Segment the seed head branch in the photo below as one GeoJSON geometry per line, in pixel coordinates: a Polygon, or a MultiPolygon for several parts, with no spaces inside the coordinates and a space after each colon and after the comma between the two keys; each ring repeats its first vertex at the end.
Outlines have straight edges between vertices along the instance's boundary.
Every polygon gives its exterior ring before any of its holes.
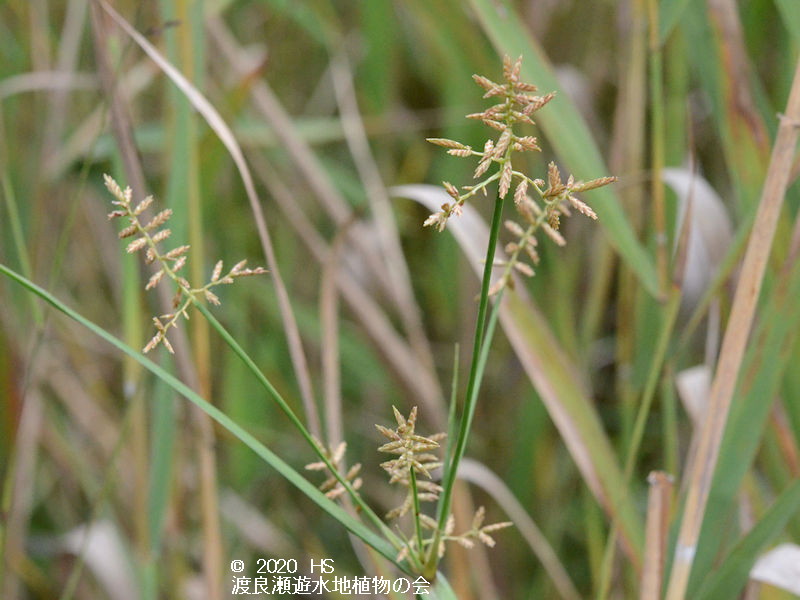
{"type": "Polygon", "coordinates": [[[190,305],[204,299],[214,305],[220,305],[220,299],[212,290],[215,286],[232,284],[236,278],[267,273],[266,269],[259,267],[253,269],[245,268],[247,261],[240,261],[223,276],[223,261],[217,261],[209,282],[200,287],[194,287],[178,272],[187,264],[189,245],[181,245],[166,251],[160,250],[160,244],[170,237],[172,231],[164,226],[172,215],[171,209],[164,209],[144,225],[139,218],[153,202],[153,197],[149,196],[134,206],[132,202],[132,191],[129,186],[123,190],[111,176],[104,175],[105,186],[114,198],[111,203],[118,208],[108,214],[108,219],[127,218],[128,224],[118,234],[120,239],[135,237],[127,246],[126,251],[130,254],[143,251],[146,264],[158,263],[159,268],[148,280],[144,290],[154,289],[165,277],[172,280],[176,290],[172,303],[172,312],[153,317],[156,333],[142,351],[146,353],[161,344],[172,354],[174,350],[167,336],[170,329],[178,326],[181,316],[188,321],[190,305]]]}

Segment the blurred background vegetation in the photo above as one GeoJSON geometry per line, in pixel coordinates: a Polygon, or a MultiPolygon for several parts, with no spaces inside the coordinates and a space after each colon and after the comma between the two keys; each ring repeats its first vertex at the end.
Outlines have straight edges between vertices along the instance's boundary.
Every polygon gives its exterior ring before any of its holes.
{"type": "MultiPolygon", "coordinates": [[[[566,248],[544,245],[537,275],[525,283],[536,319],[518,315],[506,326],[525,331],[529,353],[498,331],[467,453],[474,462],[456,502],[456,516],[468,520],[473,508],[486,505],[490,522],[509,518],[499,496],[508,490],[544,535],[581,597],[638,597],[649,471],[665,470],[675,478],[672,531],[696,431],[684,405],[704,399],[730,306],[736,272],[758,204],[781,111],[785,110],[800,45],[800,6],[795,0],[463,1],[459,0],[115,1],[113,6],[204,94],[233,131],[250,166],[307,357],[311,395],[321,411],[325,438],[348,440],[348,463],[363,463],[364,496],[382,514],[397,501],[384,479],[374,423],[391,424],[393,404],[405,413],[419,404],[421,432],[444,430],[456,342],[467,365],[479,283],[453,236],[420,227],[429,211],[390,192],[399,184],[470,183],[474,163],[449,157],[424,139],[444,136],[480,147],[491,132],[463,116],[486,108],[471,74],[498,79],[502,55],[524,56],[523,78],[559,95],[540,115],[542,153],[529,159],[528,172],[543,177],[550,159],[580,179],[617,174],[615,189],[585,196],[601,217],[597,225],[579,217],[564,221],[566,248]],[[693,249],[679,253],[681,211],[691,200],[693,249]],[[624,543],[604,567],[612,516],[624,543]]],[[[4,598],[227,598],[233,559],[334,557],[339,576],[392,573],[348,538],[343,529],[241,444],[127,359],[4,278],[0,286],[0,445],[4,598]],[[103,524],[89,544],[80,534],[89,523],[103,524]]],[[[175,211],[172,239],[191,243],[193,279],[205,281],[217,259],[266,264],[251,207],[229,152],[187,99],[96,2],[86,0],[8,0],[0,6],[0,262],[29,277],[89,319],[138,348],[150,338],[150,315],[162,312],[135,259],[126,256],[104,216],[108,208],[102,173],[135,187],[138,176],[148,192],[175,211]]],[[[800,474],[800,383],[794,225],[799,196],[796,160],[721,456],[688,597],[735,598],[757,553],[800,535],[793,496],[776,518],[769,506],[800,474]],[[746,547],[744,563],[731,563],[731,549],[765,515],[775,517],[760,543],[746,547]],[[742,580],[732,595],[707,580],[733,565],[742,580]]],[[[199,317],[187,323],[183,371],[167,353],[156,357],[190,384],[298,469],[315,458],[218,337],[209,333],[199,317]]],[[[459,598],[562,598],[519,525],[499,533],[494,550],[453,548],[444,568],[459,598]]],[[[304,407],[275,286],[268,275],[226,288],[216,314],[300,413],[304,407]]],[[[790,598],[788,592],[750,582],[747,598],[790,598]]],[[[492,206],[473,203],[486,218],[492,206]]]]}

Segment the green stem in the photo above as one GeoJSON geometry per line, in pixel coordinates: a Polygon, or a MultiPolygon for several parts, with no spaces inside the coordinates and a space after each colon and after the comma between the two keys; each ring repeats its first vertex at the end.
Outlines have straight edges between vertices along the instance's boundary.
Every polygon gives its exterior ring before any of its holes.
{"type": "Polygon", "coordinates": [[[459,463],[464,454],[469,433],[477,402],[477,395],[483,370],[479,366],[486,330],[486,317],[489,300],[489,291],[496,247],[501,223],[504,199],[497,195],[490,229],[482,282],[478,314],[476,320],[474,340],[465,405],[460,421],[459,429],[452,460],[447,466],[443,489],[437,512],[437,529],[423,575],[431,581],[435,574],[438,561],[438,546],[451,508],[453,492],[459,463]]]}
{"type": "Polygon", "coordinates": [[[415,469],[412,466],[409,471],[410,479],[410,485],[413,501],[413,507],[414,521],[418,552],[420,558],[424,563],[424,551],[422,529],[420,519],[420,503],[417,486],[415,469]]]}

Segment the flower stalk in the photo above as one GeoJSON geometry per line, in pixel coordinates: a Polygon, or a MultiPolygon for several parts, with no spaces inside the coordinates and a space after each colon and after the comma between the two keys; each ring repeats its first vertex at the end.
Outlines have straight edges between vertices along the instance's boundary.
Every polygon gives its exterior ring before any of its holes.
{"type": "Polygon", "coordinates": [[[459,464],[464,455],[475,412],[482,379],[503,293],[506,288],[514,285],[513,272],[528,276],[534,276],[534,267],[522,261],[526,255],[534,266],[539,262],[537,234],[542,232],[560,247],[567,243],[559,230],[561,216],[568,216],[572,208],[593,219],[597,218],[593,210],[574,195],[614,182],[616,178],[606,177],[586,182],[576,182],[571,175],[565,183],[557,166],[552,162],[548,164],[547,182],[529,177],[513,167],[512,160],[514,152],[540,151],[537,138],[527,135],[519,135],[514,128],[520,124],[535,124],[530,116],[553,99],[554,93],[536,96],[537,86],[520,81],[521,57],[513,63],[506,55],[503,69],[504,83],[500,84],[478,75],[472,76],[476,83],[485,90],[484,98],[499,98],[498,103],[482,112],[469,115],[500,133],[498,138],[487,140],[481,153],[459,142],[442,138],[429,138],[429,142],[447,149],[448,154],[459,157],[480,157],[473,178],[481,178],[494,166],[493,172],[474,185],[463,186],[461,191],[449,182],[443,182],[444,189],[452,199],[441,206],[441,210],[429,216],[424,224],[443,232],[449,219],[462,215],[464,203],[482,193],[486,195],[488,186],[497,181],[497,187],[482,278],[465,401],[461,413],[453,451],[445,465],[441,496],[437,508],[436,529],[424,561],[423,577],[430,578],[437,573],[440,543],[451,538],[448,532],[453,494],[459,464]],[[525,226],[506,220],[506,229],[518,239],[504,246],[508,257],[499,262],[494,259],[499,241],[505,199],[514,185],[514,205],[525,226]],[[495,283],[491,283],[493,271],[497,266],[503,269],[495,283]],[[488,305],[493,296],[496,302],[490,314],[488,305]],[[534,193],[539,199],[535,201],[528,193],[534,193]]]}

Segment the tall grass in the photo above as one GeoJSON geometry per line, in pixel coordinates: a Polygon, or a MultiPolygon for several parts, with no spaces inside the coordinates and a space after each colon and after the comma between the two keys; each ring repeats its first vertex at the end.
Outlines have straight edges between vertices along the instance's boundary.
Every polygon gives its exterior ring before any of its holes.
{"type": "Polygon", "coordinates": [[[468,528],[478,506],[486,506],[488,522],[513,520],[517,527],[496,533],[495,549],[448,550],[436,593],[445,598],[789,598],[789,591],[747,579],[754,560],[779,543],[799,540],[800,412],[798,372],[797,247],[800,10],[792,0],[582,3],[435,0],[400,2],[116,2],[117,21],[100,1],[10,0],[0,7],[0,271],[0,456],[2,491],[0,594],[5,598],[228,598],[234,558],[254,567],[257,558],[335,559],[336,575],[397,577],[401,540],[379,517],[402,499],[385,484],[374,426],[418,406],[417,431],[457,431],[457,417],[468,415],[469,435],[448,442],[465,456],[461,471],[445,474],[458,532],[468,528]],[[499,78],[501,56],[523,56],[522,79],[558,96],[535,116],[543,155],[528,157],[524,172],[544,173],[550,159],[582,181],[613,173],[620,182],[585,195],[599,217],[597,227],[565,219],[566,248],[541,247],[536,276],[503,293],[479,392],[468,376],[493,197],[437,235],[421,223],[443,200],[428,184],[468,183],[474,165],[447,157],[423,140],[445,137],[482,148],[485,132],[462,115],[483,110],[471,74],[499,78]],[[151,335],[147,320],[171,299],[140,292],[149,274],[123,253],[106,219],[105,171],[172,208],[173,237],[192,245],[189,279],[204,282],[217,259],[267,265],[271,275],[226,288],[213,314],[204,307],[172,338],[177,354],[139,352],[151,335]],[[314,487],[323,480],[302,466],[319,459],[311,434],[333,447],[347,440],[346,466],[361,462],[363,485],[350,503],[334,504],[314,487]],[[665,167],[701,177],[718,193],[733,230],[729,241],[697,182],[686,196],[663,184],[665,167]],[[709,385],[687,383],[690,366],[702,368],[709,385]],[[107,538],[81,535],[89,524],[106,526],[107,538]]]}

